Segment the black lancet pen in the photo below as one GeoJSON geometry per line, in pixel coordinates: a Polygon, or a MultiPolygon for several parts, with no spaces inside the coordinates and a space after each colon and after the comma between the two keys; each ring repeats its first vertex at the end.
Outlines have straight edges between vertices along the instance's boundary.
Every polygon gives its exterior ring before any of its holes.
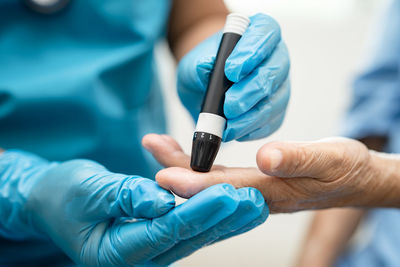
{"type": "Polygon", "coordinates": [[[211,168],[218,152],[226,124],[226,120],[223,109],[226,91],[234,84],[226,78],[224,71],[225,63],[231,53],[248,26],[250,22],[249,17],[236,13],[230,13],[227,17],[223,32],[222,38],[217,53],[214,67],[211,73],[206,93],[203,102],[201,111],[198,118],[193,138],[191,158],[191,168],[196,171],[204,172],[208,172],[211,168]]]}

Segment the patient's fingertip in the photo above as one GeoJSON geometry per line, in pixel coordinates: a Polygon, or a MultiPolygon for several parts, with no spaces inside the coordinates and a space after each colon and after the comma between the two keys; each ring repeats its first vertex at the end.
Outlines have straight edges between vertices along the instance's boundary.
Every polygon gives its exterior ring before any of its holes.
{"type": "Polygon", "coordinates": [[[145,146],[148,142],[148,138],[150,137],[147,137],[151,134],[147,134],[144,136],[143,137],[141,141],[142,145],[145,146]]]}
{"type": "Polygon", "coordinates": [[[147,150],[151,152],[153,151],[153,148],[157,141],[160,140],[161,136],[157,134],[151,133],[150,134],[146,134],[142,139],[142,146],[147,150]]]}
{"type": "Polygon", "coordinates": [[[169,181],[168,168],[166,169],[161,170],[156,174],[155,179],[160,186],[165,189],[167,189],[169,190],[170,183],[169,181]]]}
{"type": "Polygon", "coordinates": [[[156,175],[156,180],[162,188],[166,189],[171,191],[177,195],[183,198],[189,198],[210,186],[208,183],[204,183],[199,174],[187,169],[178,167],[171,167],[159,171],[156,175]]]}
{"type": "Polygon", "coordinates": [[[151,147],[151,136],[148,136],[151,134],[147,134],[149,135],[145,135],[142,139],[142,143],[141,141],[143,147],[150,152],[152,152],[151,147]]]}
{"type": "Polygon", "coordinates": [[[281,167],[283,160],[283,154],[281,150],[274,146],[265,145],[265,146],[260,149],[257,154],[256,161],[257,159],[257,164],[260,170],[265,173],[270,174],[272,174],[278,171],[279,167],[281,167]]]}
{"type": "Polygon", "coordinates": [[[188,182],[190,185],[190,178],[187,183],[185,176],[185,170],[177,167],[171,167],[162,170],[157,173],[155,178],[156,178],[157,183],[163,188],[167,190],[171,191],[177,195],[184,198],[187,198],[192,196],[188,190],[189,186],[188,187],[188,182]]]}

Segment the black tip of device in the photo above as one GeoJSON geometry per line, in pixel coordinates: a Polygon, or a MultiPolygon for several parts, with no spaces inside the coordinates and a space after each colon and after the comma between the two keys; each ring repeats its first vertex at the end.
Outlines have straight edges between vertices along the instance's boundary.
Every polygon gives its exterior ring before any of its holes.
{"type": "Polygon", "coordinates": [[[215,135],[203,132],[195,132],[193,138],[191,158],[191,162],[190,165],[193,170],[201,172],[208,172],[211,168],[218,152],[221,142],[221,138],[215,135]]]}

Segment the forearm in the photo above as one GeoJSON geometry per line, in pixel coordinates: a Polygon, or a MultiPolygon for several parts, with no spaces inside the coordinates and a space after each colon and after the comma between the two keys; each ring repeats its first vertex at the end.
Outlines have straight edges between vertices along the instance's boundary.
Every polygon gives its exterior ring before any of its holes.
{"type": "Polygon", "coordinates": [[[313,267],[326,267],[331,266],[343,250],[356,229],[358,225],[365,213],[365,210],[353,209],[330,209],[316,212],[313,219],[298,258],[296,265],[300,267],[304,266],[313,267]]]}
{"type": "Polygon", "coordinates": [[[363,143],[370,149],[370,160],[371,170],[374,174],[373,179],[375,183],[371,188],[371,197],[364,197],[372,199],[366,206],[375,207],[393,207],[400,208],[400,155],[396,154],[379,153],[375,151],[382,151],[387,142],[387,137],[383,136],[371,136],[359,140],[363,143]]]}
{"type": "Polygon", "coordinates": [[[205,39],[218,31],[223,27],[228,11],[222,0],[193,0],[189,1],[185,0],[174,0],[170,15],[168,31],[168,41],[175,58],[179,61],[182,57],[199,43],[205,39]]]}
{"type": "MultiPolygon", "coordinates": [[[[310,266],[327,267],[332,265],[343,250],[356,229],[367,210],[355,209],[335,209],[316,212],[298,259],[296,266],[310,266]]],[[[380,153],[370,150],[371,160],[370,159],[371,170],[374,174],[372,181],[369,187],[369,192],[355,200],[362,203],[363,207],[389,207],[400,208],[400,156],[395,154],[380,153]]]]}
{"type": "Polygon", "coordinates": [[[400,208],[400,154],[393,154],[381,153],[370,150],[372,170],[374,174],[375,181],[374,188],[371,188],[371,195],[369,203],[366,204],[366,206],[377,207],[387,207],[400,208]]]}
{"type": "MultiPolygon", "coordinates": [[[[354,199],[352,206],[369,208],[378,207],[393,207],[400,208],[400,154],[394,154],[380,153],[375,151],[382,151],[387,142],[387,137],[383,136],[369,136],[359,140],[367,146],[369,150],[369,158],[368,162],[364,168],[366,167],[367,171],[363,171],[364,175],[362,179],[365,185],[366,190],[362,190],[360,193],[362,195],[354,199]]],[[[357,169],[357,166],[353,166],[357,169]]]]}

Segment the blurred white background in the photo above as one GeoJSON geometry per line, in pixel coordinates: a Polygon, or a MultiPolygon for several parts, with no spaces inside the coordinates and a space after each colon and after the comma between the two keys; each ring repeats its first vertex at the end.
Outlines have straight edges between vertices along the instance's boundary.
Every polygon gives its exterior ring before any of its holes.
{"type": "MultiPolygon", "coordinates": [[[[290,104],[284,124],[277,132],[264,140],[242,143],[233,142],[223,145],[216,162],[231,166],[256,166],[255,159],[256,152],[262,144],[274,140],[313,140],[338,134],[338,127],[351,95],[351,82],[357,72],[357,66],[361,61],[368,31],[373,22],[373,18],[382,1],[374,0],[244,0],[225,0],[231,11],[238,11],[250,15],[260,12],[273,16],[281,25],[283,37],[288,46],[291,57],[291,70],[292,92],[290,104]]],[[[245,234],[203,249],[191,256],[179,262],[179,266],[271,266],[278,267],[292,266],[296,257],[310,219],[311,212],[303,212],[294,214],[270,216],[265,224],[245,234]]],[[[162,75],[167,103],[168,114],[173,114],[174,118],[169,120],[170,134],[178,140],[186,152],[190,152],[191,141],[194,124],[177,98],[175,86],[175,65],[171,57],[165,56],[168,52],[165,44],[160,46],[157,52],[161,63],[159,67],[162,75]]]]}

